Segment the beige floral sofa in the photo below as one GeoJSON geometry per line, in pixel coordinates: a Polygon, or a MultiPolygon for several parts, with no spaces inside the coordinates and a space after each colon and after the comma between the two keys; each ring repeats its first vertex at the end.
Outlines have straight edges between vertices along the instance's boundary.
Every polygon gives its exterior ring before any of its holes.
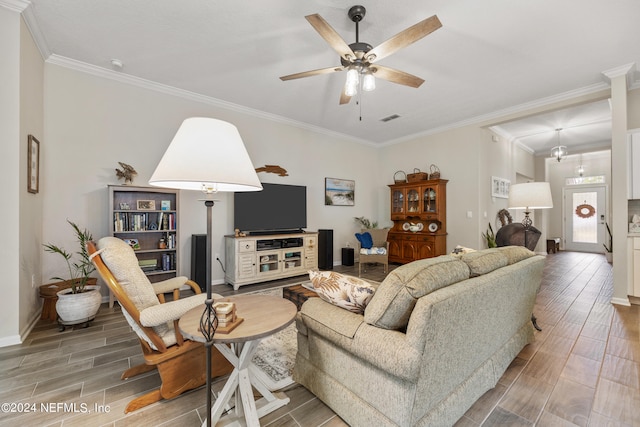
{"type": "Polygon", "coordinates": [[[397,268],[381,283],[362,314],[346,310],[319,298],[312,298],[306,301],[297,317],[298,347],[293,378],[312,392],[351,426],[449,426],[454,424],[480,396],[493,387],[522,348],[534,339],[531,317],[545,259],[523,247],[503,247],[474,252],[458,256],[449,255],[416,261],[397,268]]]}

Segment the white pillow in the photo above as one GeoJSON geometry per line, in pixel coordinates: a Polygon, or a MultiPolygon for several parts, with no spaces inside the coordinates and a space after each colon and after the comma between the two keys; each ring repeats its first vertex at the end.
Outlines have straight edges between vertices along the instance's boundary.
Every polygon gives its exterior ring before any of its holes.
{"type": "Polygon", "coordinates": [[[359,314],[363,314],[364,310],[374,294],[375,288],[367,282],[359,278],[330,271],[309,271],[310,278],[316,292],[320,298],[327,302],[352,312],[359,314]]]}

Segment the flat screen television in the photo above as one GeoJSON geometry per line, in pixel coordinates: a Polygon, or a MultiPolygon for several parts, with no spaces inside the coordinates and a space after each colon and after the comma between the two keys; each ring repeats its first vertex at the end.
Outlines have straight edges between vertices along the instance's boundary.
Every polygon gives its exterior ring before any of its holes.
{"type": "Polygon", "coordinates": [[[293,232],[300,231],[307,227],[306,186],[301,186],[263,183],[263,190],[256,192],[234,192],[234,228],[246,232],[256,234],[274,232],[293,232]]]}

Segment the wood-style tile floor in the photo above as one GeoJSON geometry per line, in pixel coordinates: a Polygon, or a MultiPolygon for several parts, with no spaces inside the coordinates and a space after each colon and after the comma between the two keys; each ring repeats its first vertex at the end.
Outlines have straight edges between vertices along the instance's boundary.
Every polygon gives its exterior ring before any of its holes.
{"type": "MultiPolygon", "coordinates": [[[[640,426],[640,306],[625,307],[610,304],[612,289],[612,267],[604,261],[604,255],[560,252],[547,256],[543,282],[537,300],[535,312],[543,331],[536,334],[536,342],[526,347],[513,362],[496,387],[480,398],[455,426],[640,426]]],[[[141,362],[140,347],[118,308],[110,309],[104,304],[91,326],[59,332],[56,324],[40,321],[22,345],[0,348],[0,403],[10,403],[21,413],[0,411],[0,426],[160,426],[164,425],[199,426],[206,417],[204,388],[189,392],[176,399],[157,403],[124,416],[123,409],[131,397],[158,386],[158,375],[152,372],[126,381],[119,380],[124,368],[141,362]]],[[[290,404],[261,419],[261,425],[292,427],[345,426],[344,422],[303,387],[296,385],[285,391],[291,399],[290,404]]],[[[305,277],[242,287],[237,293],[228,285],[215,285],[214,292],[228,295],[299,282],[305,277]]],[[[384,277],[381,266],[372,266],[363,276],[380,282],[384,277]]],[[[335,266],[336,271],[357,274],[356,267],[335,266]]],[[[219,379],[213,387],[219,390],[225,381],[219,379]]]]}

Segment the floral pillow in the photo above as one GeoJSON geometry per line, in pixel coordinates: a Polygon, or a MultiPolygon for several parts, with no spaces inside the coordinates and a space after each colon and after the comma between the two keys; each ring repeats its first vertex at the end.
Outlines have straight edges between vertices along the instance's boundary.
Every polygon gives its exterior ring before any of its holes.
{"type": "Polygon", "coordinates": [[[363,314],[366,307],[373,296],[375,289],[372,285],[362,279],[330,271],[321,272],[319,271],[309,271],[309,275],[315,291],[322,300],[357,314],[363,314]]]}

